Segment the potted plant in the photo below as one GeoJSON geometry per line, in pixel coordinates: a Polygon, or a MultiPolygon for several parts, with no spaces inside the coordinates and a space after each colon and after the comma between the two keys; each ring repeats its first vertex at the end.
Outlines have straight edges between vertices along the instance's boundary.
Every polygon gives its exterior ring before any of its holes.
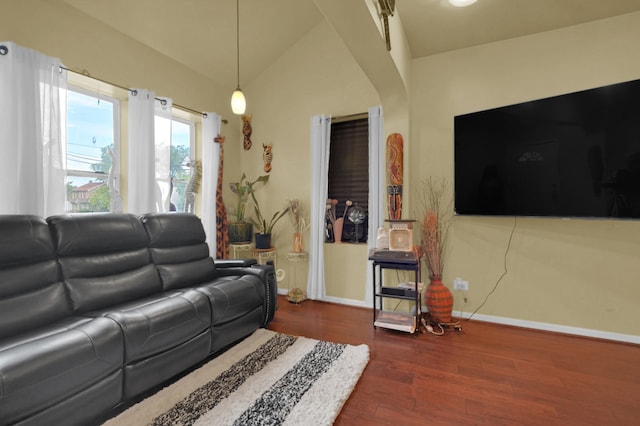
{"type": "Polygon", "coordinates": [[[255,217],[252,217],[251,220],[258,230],[255,234],[255,245],[256,249],[267,249],[271,247],[271,237],[274,226],[282,217],[286,215],[290,208],[291,207],[286,207],[284,210],[275,212],[268,222],[262,213],[258,202],[253,192],[250,193],[254,206],[255,217]]]}
{"type": "Polygon", "coordinates": [[[432,177],[422,182],[422,193],[418,196],[421,212],[418,216],[421,224],[422,248],[426,265],[429,272],[429,283],[425,292],[426,304],[431,318],[435,323],[446,324],[451,322],[451,314],[453,306],[453,297],[448,288],[442,284],[444,265],[444,255],[449,227],[451,223],[452,215],[451,202],[445,197],[447,193],[447,185],[445,180],[437,180],[432,177]]]}
{"type": "Polygon", "coordinates": [[[246,180],[246,176],[243,172],[239,182],[233,182],[229,184],[231,191],[237,196],[235,209],[230,211],[229,215],[233,218],[228,227],[229,231],[229,238],[231,243],[250,243],[252,238],[252,223],[251,219],[245,216],[246,210],[246,206],[250,196],[252,196],[256,189],[254,186],[259,183],[265,184],[269,179],[269,175],[260,176],[253,181],[246,180]]]}

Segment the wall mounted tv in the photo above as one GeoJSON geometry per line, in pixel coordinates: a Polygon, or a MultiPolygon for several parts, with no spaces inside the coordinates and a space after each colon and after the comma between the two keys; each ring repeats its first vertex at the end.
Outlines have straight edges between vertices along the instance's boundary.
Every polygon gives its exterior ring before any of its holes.
{"type": "Polygon", "coordinates": [[[636,80],[459,116],[455,116],[455,212],[459,215],[493,215],[580,218],[640,218],[640,80],[636,80]]]}

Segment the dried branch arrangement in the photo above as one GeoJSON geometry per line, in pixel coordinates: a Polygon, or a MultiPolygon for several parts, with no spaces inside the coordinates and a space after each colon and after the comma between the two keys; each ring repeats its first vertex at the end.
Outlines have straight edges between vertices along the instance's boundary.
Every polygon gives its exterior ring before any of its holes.
{"type": "Polygon", "coordinates": [[[420,182],[420,190],[417,197],[420,214],[417,215],[421,223],[422,246],[426,263],[430,277],[442,278],[444,267],[444,257],[448,234],[452,219],[452,203],[446,180],[430,177],[420,182]]]}

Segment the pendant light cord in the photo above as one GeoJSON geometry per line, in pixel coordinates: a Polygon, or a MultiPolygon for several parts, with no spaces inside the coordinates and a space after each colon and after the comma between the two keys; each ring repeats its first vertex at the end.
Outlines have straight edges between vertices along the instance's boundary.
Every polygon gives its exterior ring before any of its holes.
{"type": "Polygon", "coordinates": [[[239,35],[239,0],[237,0],[237,9],[236,13],[237,21],[236,29],[237,51],[237,86],[238,90],[240,88],[239,81],[239,74],[240,76],[239,69],[240,63],[239,56],[240,52],[239,35]]]}

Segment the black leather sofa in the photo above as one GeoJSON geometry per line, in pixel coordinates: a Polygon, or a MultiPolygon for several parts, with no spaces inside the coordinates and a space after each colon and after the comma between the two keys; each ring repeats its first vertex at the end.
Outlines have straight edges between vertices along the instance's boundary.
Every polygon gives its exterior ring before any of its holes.
{"type": "Polygon", "coordinates": [[[165,381],[269,323],[274,315],[277,288],[272,265],[256,265],[254,261],[215,261],[210,257],[204,230],[198,217],[190,214],[170,213],[138,216],[126,214],[100,214],[66,215],[45,218],[22,215],[0,215],[0,425],[65,424],[91,424],[118,406],[165,381]]]}

